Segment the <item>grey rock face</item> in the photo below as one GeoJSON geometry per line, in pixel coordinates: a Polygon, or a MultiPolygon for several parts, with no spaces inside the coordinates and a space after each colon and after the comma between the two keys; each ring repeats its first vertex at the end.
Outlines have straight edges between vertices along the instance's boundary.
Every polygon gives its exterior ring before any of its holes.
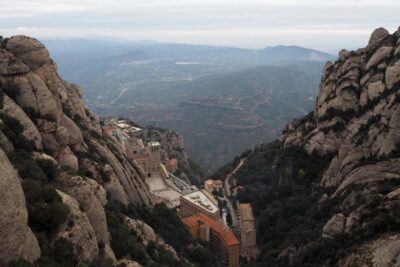
{"type": "Polygon", "coordinates": [[[56,191],[61,197],[64,204],[69,208],[70,214],[69,219],[73,221],[69,226],[67,222],[62,226],[57,235],[58,238],[62,237],[68,240],[77,247],[82,248],[76,251],[76,252],[80,260],[92,262],[98,254],[98,245],[95,233],[91,224],[86,214],[81,211],[79,207],[79,203],[75,199],[68,195],[60,191],[56,191]]]}
{"type": "Polygon", "coordinates": [[[21,258],[31,262],[35,261],[40,257],[41,253],[38,242],[28,225],[28,215],[26,207],[25,198],[21,185],[20,179],[2,149],[0,149],[0,218],[0,266],[3,266],[10,261],[16,259],[21,258]]]}
{"type": "MultiPolygon", "coordinates": [[[[281,140],[286,147],[301,146],[311,153],[321,155],[330,155],[332,159],[320,182],[320,187],[331,192],[322,196],[320,202],[334,199],[338,201],[336,214],[325,222],[321,237],[332,239],[343,234],[350,238],[361,231],[370,229],[371,214],[382,212],[380,217],[396,212],[400,194],[397,185],[400,180],[399,156],[400,140],[400,88],[399,31],[391,35],[383,28],[374,31],[366,48],[351,52],[343,50],[339,54],[339,59],[333,63],[327,63],[321,80],[319,96],[312,114],[288,125],[283,132],[281,140]]],[[[355,251],[350,253],[340,261],[339,266],[397,266],[399,251],[398,235],[378,234],[373,239],[354,246],[355,251]]]]}
{"type": "Polygon", "coordinates": [[[2,49],[0,49],[0,75],[13,75],[26,73],[30,71],[29,67],[22,62],[22,61],[6,50],[2,49]]]}
{"type": "MultiPolygon", "coordinates": [[[[106,187],[111,199],[119,200],[125,204],[134,204],[148,206],[152,206],[152,198],[144,181],[144,177],[118,146],[115,140],[104,140],[99,118],[85,109],[80,88],[61,79],[56,67],[44,45],[35,39],[24,36],[15,36],[2,43],[0,50],[0,79],[1,89],[4,94],[0,112],[17,119],[23,127],[23,136],[34,144],[34,150],[32,154],[35,159],[48,159],[61,169],[58,179],[48,182],[55,188],[70,211],[70,221],[62,225],[57,233],[52,233],[48,240],[54,241],[61,237],[65,238],[73,243],[79,259],[88,263],[100,256],[99,243],[104,245],[104,256],[116,263],[115,255],[110,246],[110,238],[104,208],[107,202],[106,187]],[[89,177],[74,176],[76,172],[83,173],[89,177]],[[104,179],[107,172],[109,180],[104,179]]],[[[10,154],[16,149],[4,133],[0,132],[0,267],[10,260],[22,258],[32,262],[40,257],[40,249],[36,238],[28,226],[28,217],[24,196],[19,179],[3,150],[10,154]]]]}
{"type": "Polygon", "coordinates": [[[386,85],[388,89],[392,89],[394,85],[400,81],[400,61],[398,61],[388,67],[385,74],[386,84],[386,85]]]}
{"type": "Polygon", "coordinates": [[[21,36],[17,36],[11,37],[8,41],[6,45],[6,49],[8,50],[19,58],[33,70],[34,70],[45,64],[50,62],[50,57],[48,52],[44,45],[35,39],[30,37],[19,35],[21,36]]]}
{"type": "Polygon", "coordinates": [[[376,66],[377,65],[390,56],[392,51],[393,51],[393,47],[389,47],[383,46],[378,49],[369,60],[365,67],[366,70],[369,70],[372,66],[376,66]]]}
{"type": "Polygon", "coordinates": [[[43,144],[42,137],[36,126],[20,107],[11,99],[6,95],[5,94],[3,101],[3,108],[1,111],[5,113],[10,115],[15,118],[21,123],[24,128],[23,134],[27,139],[32,141],[37,149],[40,150],[43,148],[43,144]]]}

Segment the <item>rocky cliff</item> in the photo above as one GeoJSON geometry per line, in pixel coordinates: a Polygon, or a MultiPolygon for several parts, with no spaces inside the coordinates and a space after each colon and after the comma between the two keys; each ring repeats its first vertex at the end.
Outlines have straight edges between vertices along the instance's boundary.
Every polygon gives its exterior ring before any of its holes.
{"type": "MultiPolygon", "coordinates": [[[[38,40],[24,36],[15,36],[1,41],[0,50],[0,197],[0,266],[6,266],[10,260],[23,260],[34,262],[40,259],[40,266],[57,266],[65,261],[72,265],[84,262],[88,264],[103,262],[113,263],[129,254],[115,255],[110,234],[114,229],[109,228],[110,220],[106,207],[110,201],[122,203],[126,206],[148,208],[152,206],[151,196],[137,165],[127,159],[120,145],[103,133],[99,118],[84,107],[81,89],[77,85],[66,82],[57,74],[57,66],[50,57],[46,48],[38,40]]],[[[131,226],[136,223],[132,218],[125,218],[131,226]]],[[[141,241],[141,233],[135,233],[141,241]]],[[[168,248],[176,256],[176,252],[172,249],[168,248]]]]}
{"type": "MultiPolygon", "coordinates": [[[[392,216],[398,216],[400,173],[399,165],[400,123],[400,30],[392,34],[380,27],[372,33],[367,47],[354,51],[341,50],[337,62],[327,62],[324,67],[324,72],[320,86],[320,90],[313,113],[307,117],[288,125],[281,139],[285,146],[303,146],[310,154],[329,155],[333,157],[320,182],[320,189],[330,192],[322,195],[322,201],[327,198],[340,199],[338,213],[332,216],[323,229],[322,235],[326,238],[334,238],[343,234],[357,235],[357,231],[368,231],[375,222],[382,227],[392,223],[392,216]]],[[[357,245],[351,254],[340,259],[340,266],[398,266],[400,259],[399,233],[395,231],[383,231],[366,242],[357,245]]]]}
{"type": "Polygon", "coordinates": [[[392,34],[381,27],[373,32],[366,47],[355,51],[340,50],[337,61],[325,64],[318,97],[313,111],[308,115],[289,124],[285,129],[279,142],[262,146],[258,150],[247,155],[248,159],[238,176],[244,189],[239,197],[254,204],[259,221],[259,237],[265,245],[260,261],[271,266],[400,266],[400,222],[399,218],[400,176],[400,30],[392,34]]]}

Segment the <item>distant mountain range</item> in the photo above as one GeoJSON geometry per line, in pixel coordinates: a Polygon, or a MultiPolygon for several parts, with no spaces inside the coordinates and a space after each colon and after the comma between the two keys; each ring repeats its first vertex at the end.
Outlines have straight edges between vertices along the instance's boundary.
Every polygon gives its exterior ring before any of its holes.
{"type": "Polygon", "coordinates": [[[251,146],[276,137],[285,123],[310,111],[320,77],[323,62],[334,58],[331,54],[296,46],[277,46],[254,50],[229,47],[160,43],[152,41],[129,42],[125,41],[93,40],[71,39],[73,40],[43,40],[59,66],[59,70],[66,78],[79,84],[84,88],[84,100],[93,110],[102,115],[124,115],[135,121],[176,130],[184,136],[190,156],[200,163],[210,168],[215,168],[231,160],[234,155],[251,146]],[[220,138],[222,132],[226,138],[220,138]]]}
{"type": "Polygon", "coordinates": [[[334,59],[334,55],[319,51],[296,46],[287,46],[281,45],[263,48],[264,49],[247,49],[231,47],[182,44],[164,43],[148,40],[132,42],[128,41],[114,40],[110,41],[106,40],[96,40],[76,39],[58,40],[55,39],[51,40],[42,40],[56,59],[63,59],[62,65],[66,64],[64,56],[72,56],[75,58],[95,59],[113,56],[128,54],[133,51],[140,51],[146,54],[147,59],[182,60],[196,60],[223,63],[257,64],[286,63],[293,61],[325,61],[330,59],[334,59]]]}

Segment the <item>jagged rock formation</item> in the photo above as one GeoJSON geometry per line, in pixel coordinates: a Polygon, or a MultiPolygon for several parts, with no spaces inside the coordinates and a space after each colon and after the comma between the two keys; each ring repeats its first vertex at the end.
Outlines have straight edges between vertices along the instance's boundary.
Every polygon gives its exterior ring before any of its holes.
{"type": "MultiPolygon", "coordinates": [[[[21,65],[26,64],[22,70],[12,73],[7,72],[1,76],[2,89],[9,96],[4,96],[3,113],[11,114],[23,124],[27,139],[35,142],[36,149],[40,150],[42,148],[57,160],[61,166],[76,170],[88,164],[80,154],[90,153],[103,158],[111,165],[121,183],[129,184],[129,188],[125,188],[132,202],[149,204],[149,197],[143,182],[135,171],[136,166],[127,162],[122,153],[114,148],[117,144],[106,144],[112,140],[102,140],[93,136],[102,137],[102,132],[98,118],[89,111],[85,110],[83,103],[81,89],[76,85],[70,84],[62,80],[57,73],[56,68],[44,46],[34,39],[22,36],[17,36],[5,40],[2,45],[6,49],[2,50],[10,56],[14,56],[16,62],[8,61],[0,61],[5,69],[14,69],[13,64],[21,65]],[[21,112],[21,107],[25,112],[21,112]]],[[[102,167],[95,163],[96,171],[101,171],[102,167]]]]}
{"type": "Polygon", "coordinates": [[[51,242],[61,237],[74,244],[79,261],[92,262],[100,253],[115,262],[115,257],[110,245],[110,239],[104,207],[110,199],[116,199],[127,205],[151,206],[152,202],[150,194],[138,167],[126,158],[120,145],[103,135],[99,117],[84,108],[80,88],[61,79],[57,72],[56,64],[52,61],[46,48],[38,40],[24,36],[15,36],[2,40],[0,51],[0,133],[1,197],[0,206],[1,210],[0,223],[0,267],[10,260],[22,258],[32,262],[40,257],[40,248],[37,240],[28,226],[28,215],[25,200],[21,186],[24,182],[10,164],[19,158],[13,154],[27,150],[35,160],[50,160],[62,172],[56,177],[51,177],[50,182],[51,187],[56,189],[63,202],[69,209],[69,220],[57,229],[57,233],[51,233],[51,242]],[[18,137],[19,129],[22,136],[18,137]]]}
{"type": "MultiPolygon", "coordinates": [[[[313,112],[307,116],[288,125],[284,131],[281,139],[285,147],[301,146],[305,148],[309,154],[330,155],[332,159],[320,182],[320,191],[326,191],[322,203],[326,199],[335,199],[339,201],[339,208],[343,213],[336,214],[327,222],[323,230],[323,237],[328,238],[343,234],[356,235],[357,231],[367,231],[377,220],[381,220],[380,226],[391,222],[390,218],[398,208],[398,187],[400,183],[399,153],[400,137],[400,30],[392,34],[381,28],[373,32],[367,47],[353,51],[342,50],[336,63],[327,62],[324,67],[324,73],[321,81],[319,94],[313,112]]],[[[373,239],[353,248],[353,252],[341,259],[339,266],[398,266],[400,251],[397,232],[390,232],[387,234],[375,235],[373,239]]]]}

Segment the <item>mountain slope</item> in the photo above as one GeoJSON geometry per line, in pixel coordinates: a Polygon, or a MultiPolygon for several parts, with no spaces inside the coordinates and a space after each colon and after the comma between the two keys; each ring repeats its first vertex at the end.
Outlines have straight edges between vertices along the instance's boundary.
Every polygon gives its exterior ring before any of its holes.
{"type": "Polygon", "coordinates": [[[304,117],[289,124],[285,129],[279,141],[259,147],[242,155],[247,159],[237,175],[238,183],[244,187],[239,193],[239,199],[244,202],[251,201],[256,215],[258,227],[258,239],[263,250],[258,261],[251,266],[398,266],[400,252],[399,194],[400,179],[399,158],[400,129],[399,125],[400,61],[399,30],[391,35],[383,28],[373,31],[367,47],[356,51],[341,50],[338,61],[326,63],[318,97],[313,112],[304,117]]]}
{"type": "MultiPolygon", "coordinates": [[[[311,110],[319,79],[318,75],[312,75],[296,70],[294,66],[286,67],[262,66],[227,74],[201,78],[182,85],[176,85],[168,91],[161,90],[156,94],[166,102],[173,101],[177,103],[166,107],[158,106],[153,108],[142,105],[127,108],[124,112],[142,123],[154,124],[161,127],[174,129],[183,135],[189,155],[198,162],[204,164],[209,168],[216,168],[233,159],[234,156],[249,147],[276,138],[280,129],[290,120],[311,110]]],[[[128,92],[116,104],[129,106],[129,100],[139,98],[139,92],[128,92]]]]}
{"type": "Polygon", "coordinates": [[[121,263],[137,266],[136,261],[143,265],[160,264],[182,266],[190,264],[186,258],[191,256],[190,246],[196,249],[199,245],[193,242],[175,212],[162,205],[153,206],[153,200],[146,184],[141,168],[127,158],[120,143],[104,132],[100,118],[84,107],[81,90],[77,85],[66,82],[58,75],[56,66],[44,45],[35,39],[24,36],[16,36],[2,40],[0,47],[0,208],[0,266],[45,266],[115,266],[121,263]],[[152,248],[146,251],[148,243],[152,248]]]}

